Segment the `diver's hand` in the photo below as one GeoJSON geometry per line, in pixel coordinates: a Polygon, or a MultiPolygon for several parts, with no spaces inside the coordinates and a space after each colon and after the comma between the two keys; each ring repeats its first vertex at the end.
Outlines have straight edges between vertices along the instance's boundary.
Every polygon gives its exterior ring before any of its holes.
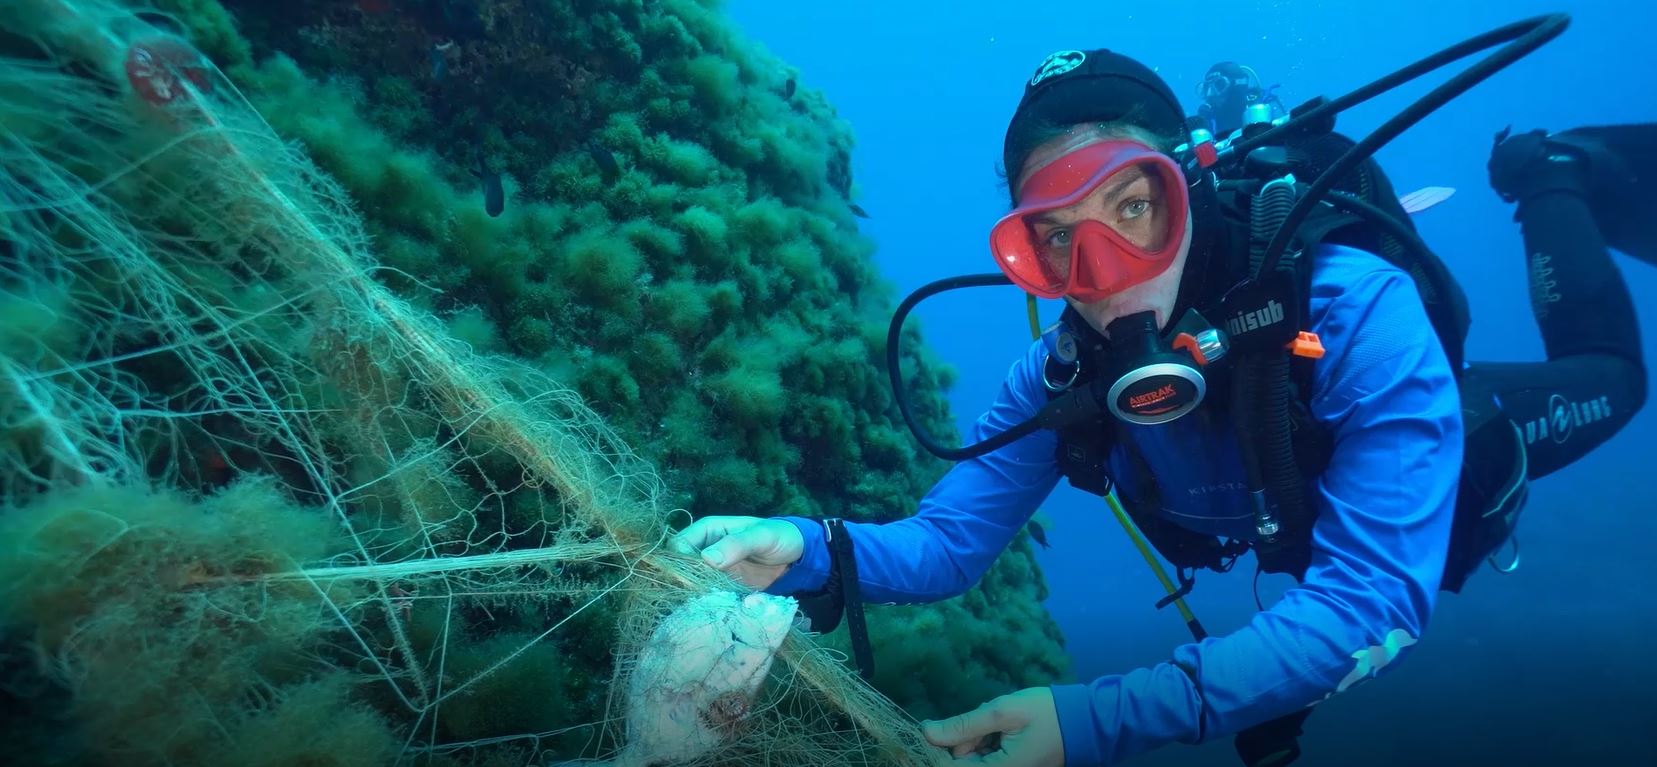
{"type": "Polygon", "coordinates": [[[1497,135],[1487,167],[1491,186],[1505,202],[1521,202],[1544,193],[1561,191],[1585,194],[1585,176],[1578,150],[1558,142],[1550,141],[1547,132],[1538,129],[1516,135],[1505,129],[1497,135]]]}
{"type": "Polygon", "coordinates": [[[804,552],[803,536],[795,525],[785,520],[740,516],[713,516],[697,520],[675,536],[671,542],[675,550],[690,556],[700,555],[703,561],[736,577],[751,588],[764,589],[779,578],[804,552]]]}
{"type": "Polygon", "coordinates": [[[957,761],[1006,767],[1061,767],[1064,763],[1064,748],[1053,696],[1050,688],[1036,687],[1001,696],[968,713],[942,720],[922,722],[922,732],[931,744],[948,749],[957,761]]]}

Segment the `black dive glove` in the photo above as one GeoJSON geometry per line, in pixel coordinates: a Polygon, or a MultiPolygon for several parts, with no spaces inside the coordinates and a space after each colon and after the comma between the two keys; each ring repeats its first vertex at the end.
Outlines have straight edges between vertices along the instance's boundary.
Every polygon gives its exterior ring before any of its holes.
{"type": "Polygon", "coordinates": [[[1587,197],[1587,176],[1584,153],[1576,147],[1553,140],[1541,129],[1510,136],[1510,128],[1505,128],[1496,135],[1493,149],[1487,165],[1491,187],[1506,201],[1521,203],[1548,192],[1564,192],[1587,197]]]}

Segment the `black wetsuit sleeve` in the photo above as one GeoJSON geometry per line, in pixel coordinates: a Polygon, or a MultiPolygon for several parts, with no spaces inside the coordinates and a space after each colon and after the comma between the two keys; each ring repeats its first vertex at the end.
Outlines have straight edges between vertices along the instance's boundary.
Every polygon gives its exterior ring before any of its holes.
{"type": "Polygon", "coordinates": [[[1579,158],[1553,152],[1540,143],[1526,149],[1527,158],[1502,157],[1503,146],[1499,144],[1491,165],[1493,186],[1517,202],[1516,217],[1523,235],[1533,312],[1544,342],[1547,361],[1524,363],[1473,363],[1465,373],[1496,391],[1502,409],[1522,431],[1529,457],[1529,477],[1535,480],[1571,463],[1620,431],[1644,404],[1648,383],[1633,300],[1592,213],[1585,171],[1579,158]]]}

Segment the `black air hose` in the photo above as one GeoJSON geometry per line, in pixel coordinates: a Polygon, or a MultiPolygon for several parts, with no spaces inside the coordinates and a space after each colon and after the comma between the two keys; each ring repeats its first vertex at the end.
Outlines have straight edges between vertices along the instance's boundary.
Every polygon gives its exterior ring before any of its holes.
{"type": "MultiPolygon", "coordinates": [[[[1305,521],[1302,479],[1295,460],[1289,409],[1292,398],[1288,351],[1279,348],[1265,353],[1244,355],[1239,359],[1233,413],[1242,442],[1244,463],[1251,491],[1263,491],[1268,505],[1276,504],[1280,527],[1298,530],[1305,521]]],[[[1251,213],[1250,271],[1258,280],[1267,249],[1295,202],[1293,187],[1287,183],[1271,182],[1256,195],[1251,213]]],[[[1270,554],[1287,539],[1280,535],[1265,535],[1257,545],[1263,567],[1278,571],[1270,554]]],[[[1283,259],[1278,268],[1294,268],[1294,259],[1283,259]]],[[[1288,567],[1298,572],[1299,563],[1289,563],[1288,567]]]]}

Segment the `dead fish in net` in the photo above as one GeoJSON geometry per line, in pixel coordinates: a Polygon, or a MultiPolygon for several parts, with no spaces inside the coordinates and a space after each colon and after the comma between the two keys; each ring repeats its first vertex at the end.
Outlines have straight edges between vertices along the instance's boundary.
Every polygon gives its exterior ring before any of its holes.
{"type": "Polygon", "coordinates": [[[748,717],[777,652],[793,624],[797,606],[795,599],[756,593],[744,596],[720,590],[689,601],[665,617],[640,649],[637,667],[629,678],[626,722],[627,742],[612,764],[616,767],[649,767],[703,757],[731,738],[748,717]]]}

